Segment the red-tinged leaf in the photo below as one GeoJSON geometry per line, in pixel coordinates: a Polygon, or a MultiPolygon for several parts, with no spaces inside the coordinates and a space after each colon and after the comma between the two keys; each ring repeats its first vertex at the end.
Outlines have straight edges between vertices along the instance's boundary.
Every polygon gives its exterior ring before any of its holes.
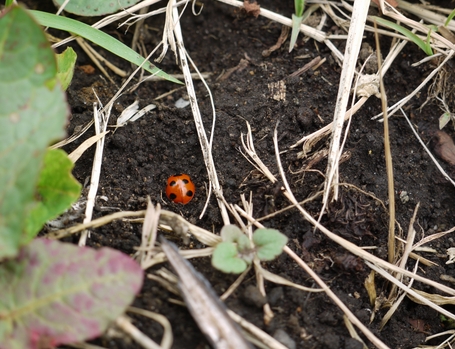
{"type": "Polygon", "coordinates": [[[139,265],[129,257],[116,250],[105,248],[98,250],[42,239],[35,239],[29,245],[23,248],[16,259],[3,262],[0,267],[0,349],[36,349],[43,348],[43,343],[49,347],[93,338],[102,334],[112,320],[116,319],[132,301],[142,284],[143,273],[139,265]]]}

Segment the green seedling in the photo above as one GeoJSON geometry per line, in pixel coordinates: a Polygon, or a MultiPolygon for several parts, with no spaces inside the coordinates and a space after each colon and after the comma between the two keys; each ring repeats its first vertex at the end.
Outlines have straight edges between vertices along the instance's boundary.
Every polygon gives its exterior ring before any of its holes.
{"type": "Polygon", "coordinates": [[[371,17],[378,23],[382,25],[390,28],[406,36],[409,40],[413,42],[423,50],[429,56],[434,55],[430,44],[430,40],[431,32],[434,28],[430,26],[427,36],[427,40],[425,41],[420,38],[415,34],[409,30],[393,22],[375,16],[371,17]]]}
{"type": "Polygon", "coordinates": [[[300,25],[305,22],[310,15],[317,9],[319,5],[315,4],[309,7],[307,11],[303,12],[305,7],[305,0],[295,0],[295,14],[292,15],[292,26],[290,43],[289,48],[289,52],[292,51],[297,40],[300,29],[300,25]]]}
{"type": "Polygon", "coordinates": [[[295,12],[292,16],[292,25],[291,38],[289,48],[289,52],[291,52],[297,40],[298,35],[300,30],[300,26],[303,21],[303,15],[305,4],[305,0],[296,0],[294,1],[295,7],[295,12]]]}
{"type": "Polygon", "coordinates": [[[262,228],[255,231],[251,241],[240,229],[234,225],[227,225],[222,228],[221,233],[222,242],[217,245],[212,256],[212,265],[216,268],[226,273],[231,273],[238,274],[246,270],[256,257],[261,261],[269,261],[275,259],[282,251],[288,240],[286,236],[274,229],[266,229],[262,228]]]}

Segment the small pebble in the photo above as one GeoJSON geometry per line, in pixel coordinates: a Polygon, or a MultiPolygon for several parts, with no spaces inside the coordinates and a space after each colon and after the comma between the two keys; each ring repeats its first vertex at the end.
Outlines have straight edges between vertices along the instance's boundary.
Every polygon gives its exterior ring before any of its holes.
{"type": "Polygon", "coordinates": [[[243,293],[243,300],[246,304],[254,306],[258,308],[260,308],[265,304],[267,303],[267,298],[261,294],[258,288],[252,285],[248,285],[243,293]]]}
{"type": "Polygon", "coordinates": [[[294,340],[283,330],[282,329],[278,329],[273,335],[273,339],[274,338],[279,342],[285,346],[290,349],[296,349],[296,344],[294,340]]]}

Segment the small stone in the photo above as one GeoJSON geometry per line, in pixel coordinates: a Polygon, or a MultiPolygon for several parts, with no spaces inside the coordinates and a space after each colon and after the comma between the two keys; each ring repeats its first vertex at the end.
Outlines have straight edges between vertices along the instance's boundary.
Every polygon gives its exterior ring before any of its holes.
{"type": "Polygon", "coordinates": [[[282,329],[278,329],[273,335],[273,339],[274,338],[279,342],[285,346],[290,349],[294,349],[296,348],[296,344],[294,340],[283,330],[282,329]]]}
{"type": "Polygon", "coordinates": [[[258,288],[252,285],[248,285],[243,293],[243,300],[246,304],[254,306],[258,308],[260,308],[267,303],[267,298],[261,294],[258,288]]]}

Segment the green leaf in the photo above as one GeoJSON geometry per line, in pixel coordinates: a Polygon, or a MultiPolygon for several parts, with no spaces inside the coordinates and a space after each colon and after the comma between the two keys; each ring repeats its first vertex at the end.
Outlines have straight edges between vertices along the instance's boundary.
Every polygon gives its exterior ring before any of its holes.
{"type": "MultiPolygon", "coordinates": [[[[144,62],[145,58],[121,42],[109,35],[97,29],[76,20],[40,11],[31,10],[29,11],[40,24],[46,27],[50,27],[55,29],[64,30],[82,37],[96,44],[110,52],[130,62],[139,66],[144,62]]],[[[148,60],[141,66],[150,73],[154,74],[174,83],[183,84],[179,80],[167,74],[153,65],[148,60]]]]}
{"type": "Polygon", "coordinates": [[[447,113],[442,114],[439,119],[439,129],[442,130],[447,124],[451,119],[451,114],[446,112],[447,113]]]}
{"type": "Polygon", "coordinates": [[[303,17],[301,16],[297,16],[294,14],[292,14],[292,26],[291,37],[289,47],[289,51],[290,53],[293,49],[298,37],[299,31],[300,33],[300,26],[303,20],[303,17]]]}
{"type": "Polygon", "coordinates": [[[212,265],[217,269],[222,271],[226,273],[231,273],[238,274],[244,271],[248,266],[246,262],[242,258],[238,257],[238,253],[236,244],[232,242],[220,242],[216,247],[213,253],[212,258],[212,265]]]}
{"type": "Polygon", "coordinates": [[[239,238],[243,235],[244,235],[242,231],[235,225],[227,225],[222,227],[220,234],[221,237],[224,242],[237,242],[239,238]]]}
{"type": "Polygon", "coordinates": [[[253,241],[255,245],[258,258],[262,261],[267,261],[272,260],[282,253],[282,251],[288,240],[288,238],[277,230],[273,229],[257,229],[253,235],[253,241]]]}
{"type": "Polygon", "coordinates": [[[63,89],[66,90],[69,86],[72,80],[77,56],[74,50],[70,47],[68,47],[61,54],[56,54],[57,62],[57,77],[61,84],[63,89]]]}
{"type": "Polygon", "coordinates": [[[45,239],[36,239],[23,249],[17,258],[5,262],[0,265],[0,349],[53,348],[61,344],[73,343],[93,338],[102,334],[109,324],[119,316],[132,301],[142,285],[143,273],[139,265],[129,257],[116,250],[105,248],[97,250],[45,239]]]}
{"type": "Polygon", "coordinates": [[[48,221],[57,217],[71,206],[78,198],[80,194],[81,185],[75,180],[71,173],[74,163],[69,160],[67,155],[62,149],[47,150],[44,160],[44,166],[41,172],[37,188],[37,193],[40,200],[27,218],[27,226],[26,228],[27,234],[26,238],[30,240],[35,237],[44,224],[48,221]]]}
{"type": "MultiPolygon", "coordinates": [[[[108,14],[114,13],[121,9],[123,9],[132,6],[140,0],[104,0],[100,1],[86,0],[72,0],[65,6],[64,10],[67,12],[83,16],[102,16],[108,14]]],[[[66,0],[53,0],[56,7],[60,7],[66,0]]]]}
{"type": "Polygon", "coordinates": [[[243,234],[238,238],[237,243],[237,248],[239,252],[244,253],[250,253],[250,250],[252,250],[252,247],[250,239],[244,234],[243,234]]]}
{"type": "Polygon", "coordinates": [[[295,7],[295,16],[298,17],[302,17],[305,5],[305,0],[296,0],[294,1],[295,7]]]}
{"type": "Polygon", "coordinates": [[[397,31],[405,36],[411,41],[413,42],[421,48],[426,54],[430,56],[434,54],[429,43],[429,32],[428,35],[427,39],[428,43],[418,37],[417,35],[413,33],[409,30],[393,22],[374,16],[371,17],[378,23],[384,26],[386,26],[397,31]]]}
{"type": "Polygon", "coordinates": [[[56,81],[56,63],[55,56],[43,32],[26,11],[17,6],[7,8],[0,20],[0,164],[0,260],[16,255],[26,232],[26,220],[23,218],[28,216],[35,204],[34,196],[45,152],[49,143],[64,136],[64,127],[68,113],[64,93],[56,81]]]}
{"type": "Polygon", "coordinates": [[[444,24],[444,26],[446,26],[447,27],[451,20],[454,18],[455,14],[455,9],[453,9],[449,15],[447,19],[444,24]]]}

